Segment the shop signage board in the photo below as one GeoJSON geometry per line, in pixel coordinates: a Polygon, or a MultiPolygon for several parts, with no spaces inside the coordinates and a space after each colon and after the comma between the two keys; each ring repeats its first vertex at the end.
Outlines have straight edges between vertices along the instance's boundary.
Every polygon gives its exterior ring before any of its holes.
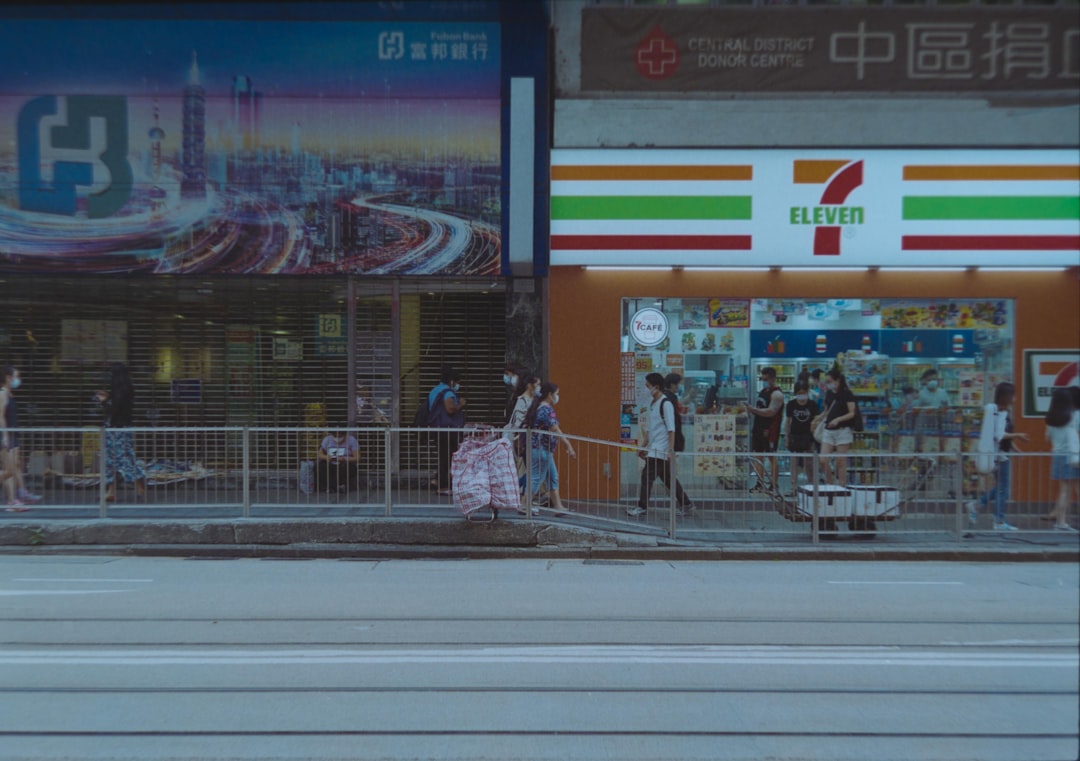
{"type": "Polygon", "coordinates": [[[1044,417],[1049,408],[1050,397],[1054,388],[1080,385],[1080,349],[1033,349],[1024,351],[1023,417],[1044,417]]]}
{"type": "Polygon", "coordinates": [[[989,7],[833,8],[787,6],[743,8],[584,8],[582,15],[581,44],[581,86],[584,91],[635,92],[988,92],[1075,89],[1080,79],[1080,20],[1074,7],[1044,8],[989,7]]]}
{"type": "Polygon", "coordinates": [[[487,275],[501,271],[502,245],[500,198],[502,193],[500,23],[407,21],[423,3],[354,3],[333,15],[362,12],[365,6],[401,5],[388,20],[280,20],[290,12],[273,8],[274,19],[260,18],[255,4],[243,14],[206,5],[206,14],[234,14],[224,18],[64,18],[55,13],[0,12],[0,124],[0,273],[284,274],[487,275]]]}
{"type": "Polygon", "coordinates": [[[736,266],[1075,266],[1080,260],[1080,150],[810,150],[558,149],[551,153],[551,265],[736,266]]]}

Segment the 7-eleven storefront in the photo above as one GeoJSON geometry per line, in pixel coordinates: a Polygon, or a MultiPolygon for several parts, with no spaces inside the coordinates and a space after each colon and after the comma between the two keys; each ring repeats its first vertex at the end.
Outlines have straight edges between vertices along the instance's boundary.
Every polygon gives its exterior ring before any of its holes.
{"type": "Polygon", "coordinates": [[[561,387],[560,417],[564,431],[632,444],[638,435],[645,371],[676,372],[744,400],[757,392],[757,369],[766,364],[779,367],[785,393],[798,369],[829,365],[837,357],[875,360],[867,391],[885,408],[928,366],[943,371],[953,406],[975,408],[992,396],[993,385],[1006,379],[1018,385],[1017,429],[1031,435],[1031,450],[1044,449],[1045,388],[1034,359],[1044,355],[1069,365],[1080,352],[1080,197],[1080,154],[1074,150],[704,150],[556,149],[551,167],[550,375],[561,387]],[[644,308],[663,313],[664,337],[643,343],[633,329],[634,317],[644,308]]]}

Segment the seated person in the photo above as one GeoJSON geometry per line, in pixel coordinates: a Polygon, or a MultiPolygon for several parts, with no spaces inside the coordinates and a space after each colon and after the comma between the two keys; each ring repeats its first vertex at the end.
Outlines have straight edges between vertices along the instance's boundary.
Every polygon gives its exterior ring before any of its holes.
{"type": "Polygon", "coordinates": [[[323,489],[328,492],[347,491],[356,478],[358,464],[360,460],[359,445],[355,437],[346,433],[342,428],[333,431],[322,440],[317,456],[316,491],[323,489]]]}

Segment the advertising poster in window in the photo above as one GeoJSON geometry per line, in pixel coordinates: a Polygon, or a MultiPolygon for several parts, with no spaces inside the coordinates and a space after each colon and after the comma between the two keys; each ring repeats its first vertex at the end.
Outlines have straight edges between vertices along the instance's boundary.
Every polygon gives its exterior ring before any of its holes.
{"type": "Polygon", "coordinates": [[[501,245],[500,76],[498,23],[223,20],[6,19],[0,25],[0,91],[0,272],[264,274],[485,275],[499,273],[501,245]]]}
{"type": "Polygon", "coordinates": [[[1054,388],[1080,385],[1080,349],[1037,349],[1024,351],[1023,417],[1044,417],[1049,408],[1050,397],[1054,388]]]}

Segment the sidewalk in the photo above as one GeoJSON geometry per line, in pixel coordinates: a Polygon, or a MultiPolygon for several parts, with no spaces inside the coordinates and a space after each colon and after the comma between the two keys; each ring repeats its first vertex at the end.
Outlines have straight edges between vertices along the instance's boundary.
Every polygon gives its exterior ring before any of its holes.
{"type": "Polygon", "coordinates": [[[843,531],[835,540],[814,544],[806,524],[790,524],[791,531],[710,531],[707,540],[686,537],[673,540],[644,524],[632,532],[617,525],[602,527],[590,516],[539,517],[529,521],[513,512],[493,523],[468,522],[457,511],[421,510],[408,517],[231,518],[227,517],[161,517],[157,520],[114,518],[34,518],[30,512],[0,519],[0,554],[111,554],[186,557],[341,558],[580,558],[593,561],[697,560],[961,560],[971,562],[1080,562],[1080,535],[1041,530],[1006,533],[979,530],[966,533],[960,542],[947,532],[883,533],[870,540],[843,531]]]}

